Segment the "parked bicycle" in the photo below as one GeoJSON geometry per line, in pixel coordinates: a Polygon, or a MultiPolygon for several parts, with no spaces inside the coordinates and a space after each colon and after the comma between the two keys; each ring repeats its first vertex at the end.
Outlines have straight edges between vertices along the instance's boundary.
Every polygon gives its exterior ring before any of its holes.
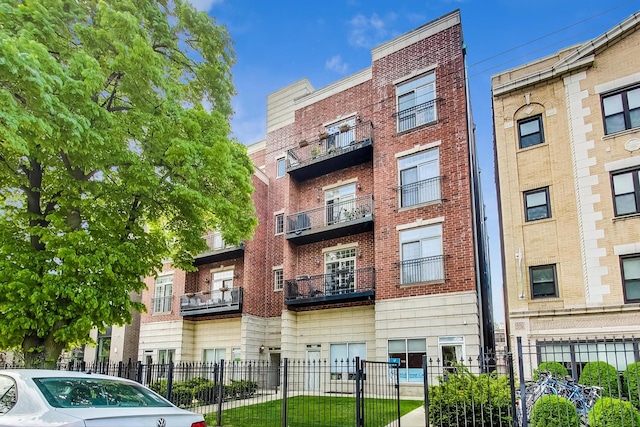
{"type": "MultiPolygon", "coordinates": [[[[574,379],[568,377],[564,380],[558,379],[548,372],[539,372],[537,381],[526,386],[525,393],[525,404],[527,417],[530,418],[534,406],[538,399],[546,395],[557,395],[570,401],[576,408],[581,420],[583,426],[587,426],[588,413],[595,403],[597,399],[601,396],[601,388],[594,386],[586,386],[576,383],[574,379]]],[[[522,407],[519,407],[519,416],[520,424],[522,424],[522,407]]]]}

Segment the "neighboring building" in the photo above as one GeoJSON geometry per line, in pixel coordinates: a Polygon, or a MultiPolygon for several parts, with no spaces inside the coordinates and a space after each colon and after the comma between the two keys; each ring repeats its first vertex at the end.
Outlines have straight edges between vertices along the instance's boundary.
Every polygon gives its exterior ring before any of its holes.
{"type": "MultiPolygon", "coordinates": [[[[142,296],[150,311],[142,316],[139,355],[143,361],[257,359],[277,362],[283,357],[313,361],[360,357],[375,360],[400,359],[402,382],[414,383],[414,393],[422,393],[421,363],[423,354],[441,362],[472,358],[494,348],[487,244],[466,73],[460,14],[457,10],[373,49],[371,67],[317,90],[304,78],[268,96],[266,140],[247,148],[256,166],[254,201],[260,224],[253,239],[238,248],[226,248],[220,238],[212,237],[212,252],[196,257],[197,272],[183,273],[167,265],[157,279],[146,279],[150,290],[142,296]]],[[[336,372],[332,379],[345,380],[350,377],[336,372]]]]}
{"type": "Polygon", "coordinates": [[[585,361],[601,358],[621,369],[638,358],[638,345],[622,338],[637,334],[640,317],[640,37],[637,13],[600,36],[581,44],[561,50],[555,54],[493,76],[492,83],[494,116],[496,173],[498,184],[504,278],[510,336],[537,343],[536,351],[543,359],[548,351],[578,372],[585,361]],[[590,345],[595,337],[619,337],[616,344],[590,345]]]}

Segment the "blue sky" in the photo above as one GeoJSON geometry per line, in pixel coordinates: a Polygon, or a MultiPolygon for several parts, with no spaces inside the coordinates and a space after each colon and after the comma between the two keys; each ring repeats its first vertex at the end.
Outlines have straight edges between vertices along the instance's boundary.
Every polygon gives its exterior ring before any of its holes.
{"type": "Polygon", "coordinates": [[[242,142],[248,145],[263,139],[266,133],[266,98],[268,94],[304,77],[317,89],[371,65],[371,48],[456,9],[460,9],[468,63],[473,113],[477,128],[477,139],[485,203],[487,207],[496,321],[503,321],[502,282],[497,209],[493,159],[490,81],[491,75],[539,58],[563,48],[592,38],[606,31],[640,9],[640,0],[581,0],[538,0],[534,2],[514,0],[432,0],[428,1],[404,0],[335,0],[311,1],[270,0],[190,0],[198,9],[207,11],[217,22],[226,26],[235,43],[236,61],[233,72],[237,94],[233,102],[235,114],[232,120],[233,133],[242,142]]]}

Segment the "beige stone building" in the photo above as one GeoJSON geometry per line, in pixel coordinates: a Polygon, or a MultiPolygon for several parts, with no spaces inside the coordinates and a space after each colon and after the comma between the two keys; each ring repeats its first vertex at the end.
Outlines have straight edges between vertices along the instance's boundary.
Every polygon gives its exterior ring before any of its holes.
{"type": "Polygon", "coordinates": [[[505,294],[508,316],[508,332],[513,346],[515,336],[534,343],[536,356],[562,361],[576,373],[587,360],[606,360],[621,369],[638,358],[638,343],[628,338],[639,333],[640,315],[640,40],[639,22],[640,13],[636,13],[605,33],[587,42],[563,49],[554,54],[493,76],[492,87],[494,118],[496,172],[498,189],[505,294]],[[597,337],[616,337],[618,341],[595,344],[597,337]]]}

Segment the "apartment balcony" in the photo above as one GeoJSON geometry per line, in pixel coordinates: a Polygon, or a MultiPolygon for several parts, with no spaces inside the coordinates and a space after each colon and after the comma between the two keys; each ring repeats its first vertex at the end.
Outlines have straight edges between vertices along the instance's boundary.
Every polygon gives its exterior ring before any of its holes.
{"type": "Polygon", "coordinates": [[[243,243],[237,246],[225,244],[219,233],[212,233],[204,237],[209,248],[208,250],[195,256],[194,261],[195,266],[234,259],[244,257],[244,252],[245,248],[243,243]]]}
{"type": "Polygon", "coordinates": [[[406,260],[399,262],[399,265],[401,273],[401,283],[404,284],[425,283],[432,282],[441,282],[445,280],[444,267],[444,255],[433,256],[406,260]]]}
{"type": "Polygon", "coordinates": [[[319,305],[375,299],[375,270],[372,266],[354,270],[337,271],[331,274],[327,274],[311,276],[301,276],[285,281],[285,305],[295,307],[319,305]]]}
{"type": "Polygon", "coordinates": [[[437,123],[437,114],[436,107],[443,99],[435,99],[406,109],[393,114],[397,121],[397,126],[398,132],[403,132],[424,125],[437,123]]]}
{"type": "Polygon", "coordinates": [[[342,128],[339,133],[321,135],[319,139],[312,141],[300,141],[300,147],[288,150],[287,163],[287,171],[292,178],[300,182],[321,176],[339,170],[363,163],[371,161],[373,152],[373,126],[371,122],[363,122],[351,127],[342,128]]]}
{"type": "Polygon", "coordinates": [[[311,243],[365,232],[373,229],[373,195],[367,195],[358,198],[331,203],[320,207],[286,216],[286,239],[298,245],[311,243]]]}
{"type": "Polygon", "coordinates": [[[242,287],[234,287],[227,290],[218,290],[210,292],[201,292],[182,295],[180,298],[180,314],[183,316],[193,316],[210,315],[228,313],[237,313],[242,311],[243,291],[242,287]]]}

